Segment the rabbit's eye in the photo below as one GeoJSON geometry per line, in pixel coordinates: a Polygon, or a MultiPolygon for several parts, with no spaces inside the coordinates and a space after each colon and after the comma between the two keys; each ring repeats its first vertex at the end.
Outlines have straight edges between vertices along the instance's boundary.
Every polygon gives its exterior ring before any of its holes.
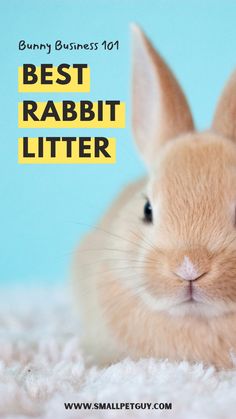
{"type": "Polygon", "coordinates": [[[152,208],[150,203],[148,199],[144,206],[144,216],[143,220],[146,222],[151,223],[152,221],[152,208]]]}

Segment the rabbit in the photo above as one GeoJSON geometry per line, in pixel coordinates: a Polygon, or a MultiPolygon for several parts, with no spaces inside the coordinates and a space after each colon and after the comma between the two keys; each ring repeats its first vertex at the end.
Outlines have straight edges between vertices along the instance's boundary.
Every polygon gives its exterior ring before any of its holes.
{"type": "Polygon", "coordinates": [[[225,369],[234,367],[236,344],[236,72],[232,75],[219,101],[210,129],[203,132],[196,131],[186,98],[174,75],[143,32],[137,25],[132,28],[133,52],[132,101],[132,122],[135,142],[147,169],[147,175],[127,186],[114,202],[97,227],[86,236],[77,250],[73,266],[73,295],[80,314],[83,348],[90,360],[102,365],[118,362],[126,357],[136,360],[149,357],[175,362],[184,360],[193,363],[197,362],[225,369]]]}

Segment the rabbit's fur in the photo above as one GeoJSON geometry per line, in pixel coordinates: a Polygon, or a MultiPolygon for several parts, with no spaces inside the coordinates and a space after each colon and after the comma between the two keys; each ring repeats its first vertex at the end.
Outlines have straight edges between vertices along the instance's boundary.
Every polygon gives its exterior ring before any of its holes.
{"type": "Polygon", "coordinates": [[[101,362],[114,362],[125,356],[136,358],[150,356],[172,360],[202,361],[207,364],[213,364],[217,367],[233,367],[232,355],[236,347],[236,143],[236,74],[232,76],[219,102],[211,129],[201,133],[195,131],[190,111],[184,95],[172,73],[140,29],[135,27],[133,31],[133,126],[135,140],[148,169],[148,176],[126,188],[105,216],[98,228],[87,236],[79,248],[76,257],[73,283],[75,296],[81,315],[85,350],[101,362]],[[147,198],[150,202],[153,222],[143,221],[143,209],[147,198]]]}

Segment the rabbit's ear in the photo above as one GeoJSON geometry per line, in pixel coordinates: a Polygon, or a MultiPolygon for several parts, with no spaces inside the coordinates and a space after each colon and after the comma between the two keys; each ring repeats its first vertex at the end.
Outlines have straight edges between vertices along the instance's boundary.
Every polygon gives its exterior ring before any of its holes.
{"type": "Polygon", "coordinates": [[[160,146],[169,140],[183,133],[191,131],[194,129],[191,113],[185,97],[178,83],[168,67],[160,56],[159,56],[150,42],[142,32],[140,28],[132,24],[133,52],[133,116],[132,114],[134,136],[141,154],[148,165],[151,165],[155,159],[156,153],[160,146]]]}
{"type": "Polygon", "coordinates": [[[212,125],[213,130],[222,135],[236,141],[236,70],[230,78],[224,89],[217,106],[212,125]]]}

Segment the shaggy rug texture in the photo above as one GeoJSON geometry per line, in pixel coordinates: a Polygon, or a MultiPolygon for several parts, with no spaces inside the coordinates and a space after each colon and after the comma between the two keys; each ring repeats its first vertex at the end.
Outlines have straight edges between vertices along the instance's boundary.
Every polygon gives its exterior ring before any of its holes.
{"type": "Polygon", "coordinates": [[[216,372],[213,367],[205,368],[200,364],[190,366],[187,362],[171,363],[167,360],[141,359],[138,363],[128,359],[103,369],[93,366],[88,368],[80,348],[78,322],[71,308],[68,290],[54,287],[39,289],[26,287],[22,289],[1,290],[0,303],[0,418],[48,418],[52,419],[69,418],[127,418],[216,419],[236,419],[236,371],[226,371],[216,372]],[[117,403],[130,403],[130,409],[120,409],[94,410],[79,409],[66,410],[64,404],[69,402],[95,402],[117,403]],[[140,409],[140,403],[172,403],[172,410],[140,409]],[[132,403],[138,403],[135,410],[131,408],[132,403]]]}

